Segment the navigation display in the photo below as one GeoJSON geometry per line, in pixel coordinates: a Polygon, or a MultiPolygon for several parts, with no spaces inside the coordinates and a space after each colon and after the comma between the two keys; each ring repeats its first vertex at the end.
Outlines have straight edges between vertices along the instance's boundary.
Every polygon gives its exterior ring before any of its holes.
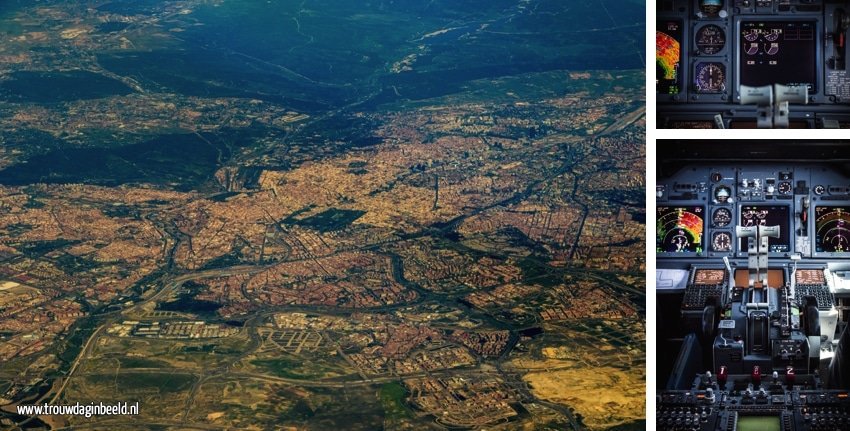
{"type": "Polygon", "coordinates": [[[843,253],[850,253],[850,207],[835,207],[815,206],[815,251],[820,252],[843,253]]]}
{"type": "MultiPolygon", "coordinates": [[[[745,205],[740,207],[740,225],[745,227],[761,225],[762,226],[780,226],[780,238],[769,238],[769,252],[786,252],[790,251],[790,234],[789,207],[778,205],[745,205]]],[[[742,237],[739,241],[739,251],[743,252],[747,252],[747,239],[742,237]]]]}
{"type": "Polygon", "coordinates": [[[671,20],[657,21],[656,42],[656,92],[660,94],[678,94],[681,90],[681,85],[680,81],[682,35],[683,34],[681,21],[671,20]]]}
{"type": "Polygon", "coordinates": [[[739,30],[740,84],[750,86],[763,86],[777,83],[785,85],[808,85],[810,94],[816,90],[816,27],[814,21],[741,21],[739,30]]]}
{"type": "Polygon", "coordinates": [[[683,253],[687,252],[698,253],[703,251],[704,208],[699,206],[693,207],[680,207],[658,206],[657,211],[656,230],[657,234],[656,245],[658,253],[683,253]]]}

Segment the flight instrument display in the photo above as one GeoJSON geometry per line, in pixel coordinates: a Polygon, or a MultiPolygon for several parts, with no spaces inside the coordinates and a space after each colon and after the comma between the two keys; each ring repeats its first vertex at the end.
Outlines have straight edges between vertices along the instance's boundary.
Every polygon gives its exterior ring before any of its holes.
{"type": "Polygon", "coordinates": [[[657,251],[668,253],[683,253],[687,252],[698,253],[703,250],[704,209],[700,206],[688,207],[678,207],[658,206],[657,211],[657,251]]]}
{"type": "Polygon", "coordinates": [[[818,206],[815,209],[815,228],[816,232],[815,243],[817,252],[846,253],[850,253],[850,207],[844,206],[840,207],[818,206]]]}
{"type": "Polygon", "coordinates": [[[720,269],[699,269],[695,271],[694,277],[693,284],[698,285],[715,285],[719,284],[723,282],[725,278],[725,274],[724,270],[720,269]]]}
{"type": "Polygon", "coordinates": [[[740,26],[740,84],[755,87],[775,84],[792,85],[806,85],[811,93],[816,90],[816,70],[815,53],[816,49],[815,22],[811,21],[743,21],[740,26]]]}
{"type": "Polygon", "coordinates": [[[680,21],[673,20],[671,21],[660,21],[658,24],[658,29],[656,33],[656,88],[657,93],[674,94],[679,93],[680,89],[681,46],[682,36],[682,25],[680,21]]]}
{"type": "Polygon", "coordinates": [[[825,279],[824,274],[822,270],[805,269],[801,269],[796,271],[796,277],[795,279],[797,284],[808,284],[821,285],[825,283],[825,279]]]}
{"type": "MultiPolygon", "coordinates": [[[[780,226],[780,235],[777,239],[773,237],[769,238],[769,252],[786,252],[790,250],[789,222],[789,207],[780,205],[746,205],[741,207],[740,214],[740,225],[744,227],[755,226],[780,226]]],[[[739,250],[746,251],[747,247],[746,241],[742,238],[740,241],[739,250]]]]}

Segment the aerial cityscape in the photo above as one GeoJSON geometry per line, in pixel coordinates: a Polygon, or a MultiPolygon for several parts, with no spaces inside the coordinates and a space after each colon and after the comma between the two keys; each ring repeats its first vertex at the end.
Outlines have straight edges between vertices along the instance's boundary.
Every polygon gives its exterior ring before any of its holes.
{"type": "Polygon", "coordinates": [[[417,430],[421,429],[634,430],[645,429],[645,30],[643,2],[565,2],[557,0],[375,0],[357,3],[340,0],[12,0],[0,4],[0,429],[150,429],[417,430]],[[139,403],[138,415],[22,415],[19,405],[85,405],[101,403],[139,403]]]}

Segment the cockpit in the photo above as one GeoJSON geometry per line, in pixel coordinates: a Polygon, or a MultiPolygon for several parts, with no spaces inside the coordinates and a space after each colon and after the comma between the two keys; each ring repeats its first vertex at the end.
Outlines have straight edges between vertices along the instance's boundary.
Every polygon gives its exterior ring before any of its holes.
{"type": "Polygon", "coordinates": [[[850,128],[850,79],[847,40],[850,23],[850,3],[846,0],[659,0],[657,4],[656,43],[657,128],[850,128]]]}
{"type": "Polygon", "coordinates": [[[656,420],[659,430],[789,431],[798,430],[850,430],[850,185],[850,142],[746,141],[659,141],[656,180],[656,230],[657,378],[656,420]]]}

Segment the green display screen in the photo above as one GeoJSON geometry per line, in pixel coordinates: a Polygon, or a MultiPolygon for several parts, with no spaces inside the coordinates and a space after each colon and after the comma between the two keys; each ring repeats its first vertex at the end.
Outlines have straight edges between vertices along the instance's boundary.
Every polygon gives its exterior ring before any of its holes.
{"type": "Polygon", "coordinates": [[[737,424],[737,431],[781,431],[780,417],[774,416],[739,416],[737,424]]]}

